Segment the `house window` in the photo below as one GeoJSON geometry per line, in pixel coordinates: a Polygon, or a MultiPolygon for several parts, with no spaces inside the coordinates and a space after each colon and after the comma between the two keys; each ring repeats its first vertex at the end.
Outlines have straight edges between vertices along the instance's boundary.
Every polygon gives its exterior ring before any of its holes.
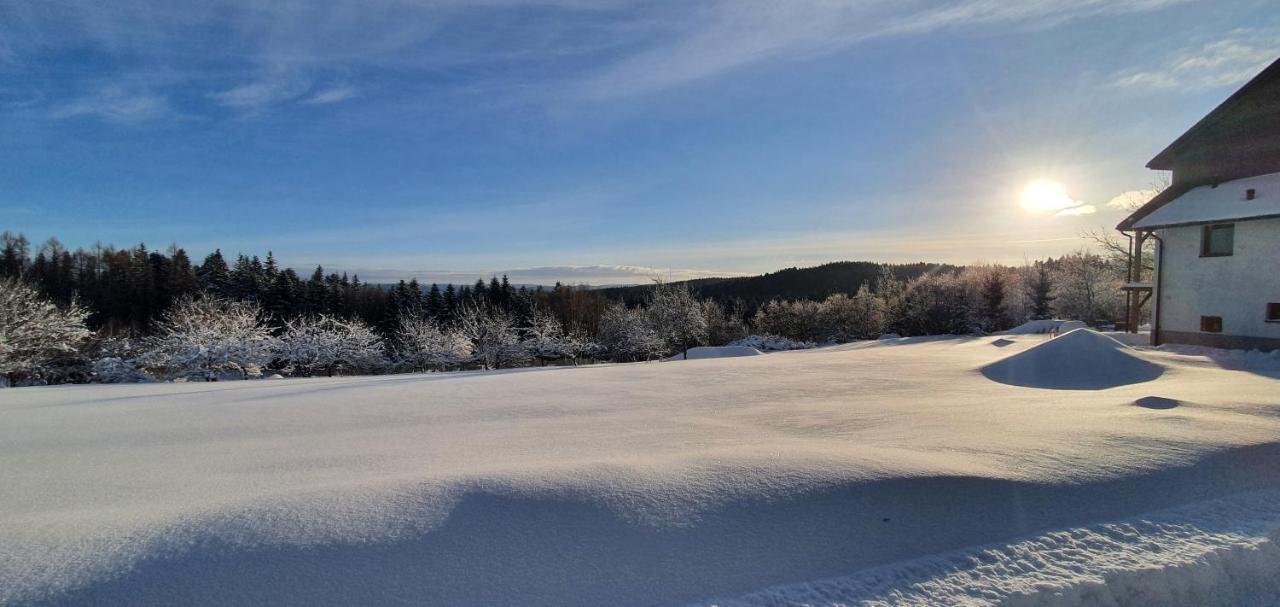
{"type": "Polygon", "coordinates": [[[1233,252],[1234,234],[1234,224],[1216,224],[1203,227],[1202,236],[1201,257],[1231,256],[1233,252]]]}
{"type": "Polygon", "coordinates": [[[1280,302],[1267,303],[1266,322],[1275,322],[1280,323],[1280,302]]]}
{"type": "Polygon", "coordinates": [[[1201,332],[1222,333],[1222,318],[1217,316],[1201,316],[1200,323],[1200,328],[1201,332]]]}

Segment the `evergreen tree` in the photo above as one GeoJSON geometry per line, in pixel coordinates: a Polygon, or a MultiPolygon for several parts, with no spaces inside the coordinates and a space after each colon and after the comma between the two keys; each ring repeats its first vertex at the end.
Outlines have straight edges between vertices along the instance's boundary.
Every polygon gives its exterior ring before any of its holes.
{"type": "Polygon", "coordinates": [[[198,276],[185,250],[176,246],[171,249],[171,257],[168,275],[165,280],[168,284],[171,297],[178,297],[195,293],[200,287],[198,276]]]}
{"type": "Polygon", "coordinates": [[[264,267],[264,276],[268,284],[274,280],[279,270],[278,265],[271,251],[268,251],[264,267]]]}
{"type": "Polygon", "coordinates": [[[442,298],[442,307],[440,317],[441,322],[448,322],[455,318],[458,305],[458,299],[454,286],[451,282],[445,289],[442,298]]]}
{"type": "Polygon", "coordinates": [[[230,270],[220,250],[216,248],[213,253],[207,256],[197,272],[200,283],[203,289],[212,293],[221,295],[227,293],[230,281],[230,270]]]}
{"type": "Polygon", "coordinates": [[[1005,305],[1005,297],[1006,281],[1003,273],[993,267],[982,277],[979,287],[979,302],[978,319],[982,329],[989,332],[1004,330],[1010,327],[1009,317],[1005,305]]]}
{"type": "Polygon", "coordinates": [[[309,314],[323,314],[329,312],[328,290],[325,281],[323,268],[318,265],[305,286],[305,291],[302,304],[303,312],[309,314]]]}
{"type": "Polygon", "coordinates": [[[444,311],[444,301],[439,285],[433,282],[424,300],[424,311],[427,317],[436,321],[440,320],[444,311]]]}
{"type": "Polygon", "coordinates": [[[422,316],[425,312],[425,304],[421,287],[416,278],[412,278],[408,284],[408,301],[407,312],[415,316],[422,316]]]}
{"type": "Polygon", "coordinates": [[[1056,298],[1052,295],[1053,283],[1048,265],[1044,262],[1036,262],[1028,276],[1026,285],[1027,297],[1031,304],[1031,318],[1037,320],[1051,318],[1052,312],[1051,307],[1052,301],[1056,298]]]}

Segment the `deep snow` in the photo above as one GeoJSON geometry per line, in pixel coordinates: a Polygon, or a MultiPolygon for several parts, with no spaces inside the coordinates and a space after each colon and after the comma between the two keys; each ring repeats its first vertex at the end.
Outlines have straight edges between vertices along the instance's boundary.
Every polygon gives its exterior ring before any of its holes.
{"type": "Polygon", "coordinates": [[[1238,370],[1224,369],[1210,353],[1119,350],[1162,371],[1155,379],[1098,390],[1052,390],[994,382],[981,371],[996,361],[1050,347],[1045,335],[1010,335],[1002,348],[989,338],[909,338],[749,357],[474,373],[242,382],[21,388],[0,393],[0,603],[204,604],[665,605],[725,601],[733,603],[1124,604],[1144,596],[1163,604],[1201,604],[1205,597],[1235,597],[1235,602],[1276,600],[1276,569],[1280,481],[1280,366],[1256,357],[1238,370]]]}
{"type": "Polygon", "coordinates": [[[762,352],[752,347],[728,345],[715,347],[707,346],[690,348],[687,352],[670,357],[668,360],[692,360],[703,359],[724,358],[761,355],[762,352]]]}

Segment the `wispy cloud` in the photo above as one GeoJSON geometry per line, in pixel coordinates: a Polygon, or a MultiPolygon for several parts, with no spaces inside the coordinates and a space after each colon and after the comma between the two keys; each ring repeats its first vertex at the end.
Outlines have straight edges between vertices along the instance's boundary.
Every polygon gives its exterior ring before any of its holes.
{"type": "Polygon", "coordinates": [[[1114,75],[1111,85],[1121,88],[1146,89],[1166,89],[1170,88],[1201,89],[1236,85],[1250,78],[1275,59],[1280,51],[1277,35],[1280,31],[1272,30],[1239,29],[1231,32],[1223,39],[1183,49],[1161,65],[1145,69],[1129,70],[1114,75]]]}
{"type": "Polygon", "coordinates": [[[357,92],[355,88],[347,86],[342,86],[321,90],[304,99],[303,103],[314,105],[322,105],[341,102],[352,98],[356,96],[357,92]]]}
{"type": "Polygon", "coordinates": [[[285,101],[296,100],[308,92],[312,85],[309,80],[293,74],[275,73],[253,82],[243,84],[212,94],[211,97],[224,107],[249,111],[256,110],[285,101]]]}
{"type": "Polygon", "coordinates": [[[1183,2],[1185,0],[1084,0],[1066,3],[1047,0],[1009,2],[1002,0],[963,0],[942,5],[923,1],[842,3],[819,0],[798,0],[790,2],[752,2],[728,1],[706,5],[678,25],[662,42],[613,64],[581,84],[580,92],[588,97],[615,98],[666,88],[763,62],[792,60],[837,51],[875,38],[923,34],[942,29],[987,26],[1044,28],[1095,15],[1148,11],[1183,2]]]}
{"type": "MultiPolygon", "coordinates": [[[[400,0],[338,0],[322,3],[267,3],[250,0],[217,0],[178,8],[148,0],[120,0],[107,9],[91,0],[53,0],[48,3],[19,4],[0,23],[0,57],[19,62],[70,45],[123,59],[117,70],[147,72],[162,66],[192,66],[188,80],[173,86],[200,91],[220,106],[249,112],[287,102],[332,103],[353,98],[356,88],[342,87],[311,91],[315,83],[335,74],[363,74],[376,69],[437,74],[460,68],[504,81],[498,85],[519,88],[520,74],[537,74],[539,85],[531,96],[578,100],[611,100],[709,78],[755,64],[801,59],[845,49],[870,39],[924,34],[942,29],[990,27],[1036,29],[1094,16],[1155,10],[1184,0],[1019,0],[955,0],[943,3],[926,0],[836,2],[828,0],[713,0],[697,3],[626,0],[511,0],[408,2],[400,0]]],[[[473,78],[447,83],[464,89],[478,85],[473,78]]]]}
{"type": "Polygon", "coordinates": [[[1090,215],[1097,212],[1096,206],[1089,204],[1080,204],[1080,205],[1060,210],[1054,215],[1059,216],[1073,216],[1090,215]]]}
{"type": "Polygon", "coordinates": [[[119,87],[112,86],[55,106],[50,113],[53,118],[60,119],[80,117],[94,117],[117,122],[134,122],[158,118],[169,114],[171,108],[166,98],[159,95],[144,93],[131,93],[119,87]]]}

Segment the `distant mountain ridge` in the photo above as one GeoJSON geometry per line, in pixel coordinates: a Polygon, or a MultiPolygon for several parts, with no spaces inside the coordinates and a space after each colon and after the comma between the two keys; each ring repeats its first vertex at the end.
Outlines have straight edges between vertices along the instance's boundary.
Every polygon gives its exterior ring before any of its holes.
{"type": "MultiPolygon", "coordinates": [[[[898,279],[908,280],[930,272],[959,270],[960,266],[932,263],[887,264],[863,261],[839,261],[806,268],[792,267],[756,276],[721,278],[704,278],[677,282],[672,284],[686,284],[700,296],[724,303],[740,302],[751,309],[773,299],[802,300],[820,300],[837,293],[854,294],[864,284],[873,284],[885,268],[889,268],[898,279]]],[[[633,303],[641,302],[652,285],[600,288],[599,292],[611,298],[633,303]]]]}

